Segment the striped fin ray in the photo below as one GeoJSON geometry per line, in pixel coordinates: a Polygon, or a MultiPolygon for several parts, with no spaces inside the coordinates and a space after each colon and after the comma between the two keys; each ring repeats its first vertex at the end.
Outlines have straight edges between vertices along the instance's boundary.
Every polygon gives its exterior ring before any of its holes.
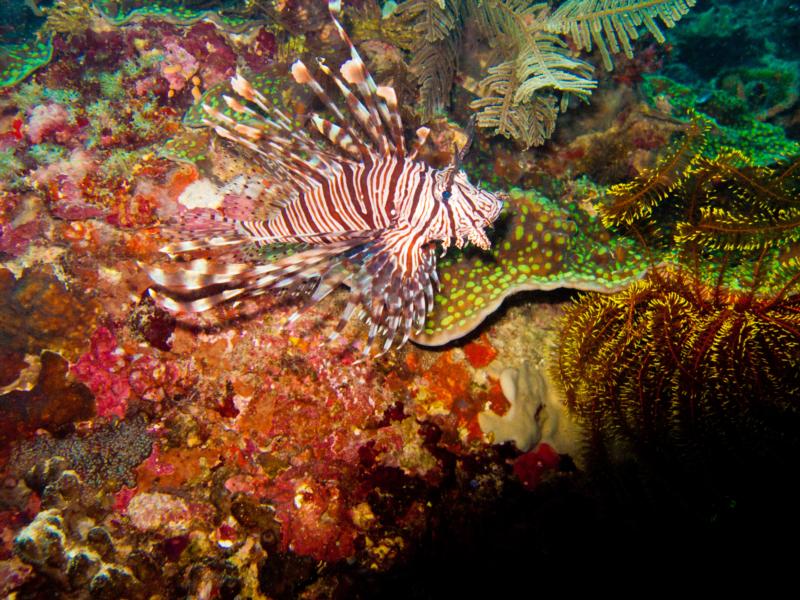
{"type": "Polygon", "coordinates": [[[347,106],[349,110],[362,128],[369,136],[373,143],[377,144],[382,155],[388,153],[389,143],[381,126],[379,121],[353,92],[348,85],[319,59],[318,64],[321,71],[330,77],[332,81],[336,84],[344,98],[347,106]]]}
{"type": "MultiPolygon", "coordinates": [[[[342,124],[337,126],[345,132],[346,136],[341,140],[330,140],[337,145],[352,143],[356,148],[362,161],[370,159],[370,151],[357,133],[349,124],[344,115],[339,108],[325,91],[321,84],[316,80],[307,67],[302,61],[299,60],[292,64],[291,71],[292,75],[296,82],[301,84],[308,85],[317,96],[321,100],[328,110],[342,124]]],[[[322,118],[314,113],[312,117],[322,118]]]]}
{"type": "Polygon", "coordinates": [[[417,129],[416,133],[416,137],[414,142],[412,146],[412,150],[408,157],[408,160],[416,160],[420,151],[426,142],[430,134],[430,128],[423,126],[417,129]]]}
{"type": "Polygon", "coordinates": [[[213,128],[218,135],[223,138],[239,144],[253,152],[268,162],[277,163],[281,171],[285,172],[297,185],[302,186],[313,185],[314,180],[321,180],[323,175],[315,172],[315,167],[288,149],[288,144],[278,142],[268,137],[262,139],[262,145],[272,148],[277,154],[268,153],[252,140],[230,130],[224,126],[210,120],[205,122],[213,128]]]}
{"type": "Polygon", "coordinates": [[[322,135],[326,137],[330,142],[352,156],[358,158],[364,158],[360,153],[358,145],[354,142],[351,134],[346,130],[331,121],[324,118],[316,113],[312,113],[310,119],[312,123],[322,135]]]}
{"type": "Polygon", "coordinates": [[[277,163],[300,186],[311,186],[326,179],[326,173],[331,167],[331,163],[323,153],[300,138],[284,137],[270,132],[270,129],[281,129],[274,122],[267,118],[261,117],[259,121],[253,121],[256,126],[240,123],[206,104],[205,109],[210,118],[207,122],[220,136],[243,146],[260,156],[269,163],[277,163]],[[318,162],[323,164],[323,168],[303,158],[302,152],[312,154],[318,162]]]}
{"type": "Polygon", "coordinates": [[[433,307],[433,296],[438,283],[435,271],[436,260],[434,249],[431,245],[413,245],[406,250],[415,254],[419,267],[406,274],[401,266],[402,257],[398,257],[397,248],[385,243],[384,239],[379,239],[368,248],[364,254],[361,268],[345,283],[351,288],[348,300],[331,339],[337,339],[354,315],[358,314],[369,327],[368,339],[363,351],[364,356],[369,355],[376,339],[382,336],[383,342],[377,355],[383,354],[393,346],[405,344],[412,333],[420,331],[424,325],[426,313],[433,307]]]}
{"type": "Polygon", "coordinates": [[[315,246],[269,263],[252,265],[243,263],[230,265],[204,260],[191,261],[186,268],[169,272],[159,268],[149,268],[149,275],[159,289],[150,289],[151,295],[159,305],[172,311],[190,313],[204,312],[224,302],[260,295],[271,289],[299,289],[314,295],[323,286],[323,290],[335,288],[344,278],[342,272],[348,265],[351,251],[365,243],[364,239],[354,239],[323,246],[315,246]]]}
{"type": "Polygon", "coordinates": [[[399,108],[396,93],[392,87],[386,86],[379,86],[376,90],[376,94],[383,99],[386,104],[388,114],[387,118],[390,129],[396,145],[396,152],[399,157],[403,157],[406,153],[402,119],[399,112],[399,108]]]}
{"type": "Polygon", "coordinates": [[[198,251],[218,250],[224,247],[236,247],[253,242],[249,235],[236,221],[211,212],[204,211],[187,213],[174,218],[169,225],[174,232],[169,236],[176,240],[163,245],[160,249],[163,254],[174,255],[198,251]]]}
{"type": "MultiPolygon", "coordinates": [[[[295,149],[299,149],[303,152],[316,155],[325,154],[323,150],[312,143],[308,137],[298,133],[293,124],[291,119],[284,114],[279,108],[267,105],[267,99],[243,76],[238,71],[236,76],[231,79],[232,89],[247,102],[251,102],[259,109],[259,113],[227,96],[224,97],[225,101],[233,110],[252,116],[259,116],[265,124],[273,127],[285,135],[292,143],[295,149]]],[[[335,105],[328,99],[328,103],[335,109],[335,105]]],[[[355,135],[354,143],[360,142],[355,135]]],[[[284,145],[286,145],[286,139],[283,139],[284,145]]]]}
{"type": "Polygon", "coordinates": [[[328,3],[330,15],[341,38],[348,47],[351,58],[341,66],[340,71],[345,80],[350,84],[356,86],[370,114],[370,120],[377,129],[381,138],[381,152],[387,149],[395,151],[399,156],[403,156],[401,140],[402,134],[402,124],[395,99],[395,109],[391,110],[386,98],[379,93],[379,89],[346,31],[336,16],[341,13],[341,2],[335,0],[328,3]],[[383,129],[382,121],[389,129],[394,139],[394,144],[386,135],[383,129]],[[395,126],[395,121],[400,123],[399,131],[395,126]]]}
{"type": "Polygon", "coordinates": [[[329,295],[340,285],[347,282],[351,275],[354,267],[358,267],[363,260],[365,256],[369,255],[372,243],[368,242],[351,250],[339,261],[330,263],[320,275],[319,283],[316,287],[308,296],[304,304],[289,317],[288,324],[292,323],[305,312],[329,295]]]}
{"type": "MultiPolygon", "coordinates": [[[[386,154],[392,150],[396,150],[386,134],[383,124],[383,118],[379,112],[378,106],[383,105],[383,112],[386,112],[385,103],[377,98],[367,82],[368,73],[365,66],[360,57],[351,44],[351,55],[355,56],[340,66],[340,72],[347,83],[355,86],[359,93],[368,113],[369,125],[377,136],[381,154],[386,154]]],[[[387,113],[386,120],[388,125],[389,119],[387,113]]]]}
{"type": "MultiPolygon", "coordinates": [[[[224,103],[242,118],[235,119],[208,105],[202,106],[208,116],[206,124],[214,128],[217,134],[250,150],[264,162],[292,181],[297,188],[312,187],[327,178],[331,169],[337,168],[343,157],[320,148],[309,136],[297,131],[289,118],[277,108],[268,106],[266,98],[238,72],[231,80],[231,87],[242,100],[228,95],[223,96],[224,103]]],[[[361,158],[360,141],[349,135],[344,137],[339,147],[347,149],[351,157],[356,157],[351,148],[354,144],[361,158]]]]}
{"type": "Polygon", "coordinates": [[[227,246],[239,246],[247,244],[252,244],[259,246],[279,242],[284,242],[284,238],[267,235],[260,227],[258,221],[248,221],[229,218],[216,213],[204,211],[182,215],[174,220],[170,227],[176,230],[179,241],[169,242],[160,248],[161,252],[170,255],[184,254],[189,252],[215,250],[227,246]]]}

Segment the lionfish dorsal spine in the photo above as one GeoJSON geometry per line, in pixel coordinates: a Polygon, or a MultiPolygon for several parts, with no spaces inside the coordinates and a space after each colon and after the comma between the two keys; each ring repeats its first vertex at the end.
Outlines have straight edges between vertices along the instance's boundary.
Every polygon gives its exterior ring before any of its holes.
{"type": "Polygon", "coordinates": [[[346,83],[321,61],[318,61],[319,68],[325,74],[336,84],[344,98],[348,108],[364,131],[368,134],[372,142],[377,145],[380,150],[381,154],[386,154],[388,147],[388,141],[379,120],[355,94],[346,83]]]}
{"type": "Polygon", "coordinates": [[[417,159],[419,153],[426,142],[430,134],[430,128],[425,126],[417,128],[415,139],[410,153],[408,157],[409,162],[417,159]]]}
{"type": "Polygon", "coordinates": [[[328,111],[342,124],[341,126],[315,113],[311,113],[311,118],[317,128],[334,144],[347,147],[352,143],[358,152],[358,158],[363,160],[370,158],[369,150],[359,135],[349,124],[343,113],[312,74],[304,63],[298,60],[292,65],[291,74],[297,83],[308,85],[325,106],[328,111]],[[325,131],[326,127],[320,128],[316,122],[326,123],[331,126],[329,130],[337,129],[345,132],[346,138],[333,137],[325,131]]]}
{"type": "MultiPolygon", "coordinates": [[[[380,149],[383,154],[388,150],[399,151],[399,143],[396,138],[393,144],[383,130],[382,121],[392,130],[392,121],[400,120],[398,111],[391,112],[385,101],[378,92],[378,87],[365,65],[348,34],[337,18],[337,14],[341,13],[341,4],[340,0],[328,2],[329,10],[333,23],[339,35],[348,47],[350,54],[350,59],[341,66],[340,71],[347,82],[356,86],[365,102],[372,122],[380,134],[380,149]]],[[[402,136],[402,123],[400,129],[400,136],[402,136]]]]}

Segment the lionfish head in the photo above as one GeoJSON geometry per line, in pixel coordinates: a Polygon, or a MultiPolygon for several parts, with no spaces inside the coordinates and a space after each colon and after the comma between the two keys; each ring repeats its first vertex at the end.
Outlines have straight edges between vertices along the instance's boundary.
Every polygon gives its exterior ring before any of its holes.
{"type": "MultiPolygon", "coordinates": [[[[499,215],[502,208],[502,199],[497,195],[481,189],[470,183],[465,172],[454,166],[439,172],[436,189],[439,201],[443,203],[452,217],[453,228],[451,237],[455,239],[455,245],[460,249],[467,241],[485,250],[490,247],[490,242],[484,230],[493,223],[499,215]]],[[[450,240],[445,240],[447,246],[450,240]]]]}

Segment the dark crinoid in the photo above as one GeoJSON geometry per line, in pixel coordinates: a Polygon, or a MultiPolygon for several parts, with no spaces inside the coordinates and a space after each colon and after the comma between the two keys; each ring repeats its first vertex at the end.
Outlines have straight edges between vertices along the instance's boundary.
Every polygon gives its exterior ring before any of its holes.
{"type": "Polygon", "coordinates": [[[693,125],[687,136],[650,171],[629,184],[612,187],[609,197],[597,208],[610,225],[632,229],[648,244],[675,249],[672,265],[655,267],[645,279],[614,295],[589,294],[581,296],[565,315],[552,367],[573,412],[590,424],[596,439],[623,440],[670,456],[717,457],[759,453],[773,455],[797,448],[800,411],[800,246],[800,160],[769,168],[752,166],[740,153],[728,150],[710,158],[703,155],[703,129],[693,125]]]}
{"type": "Polygon", "coordinates": [[[773,166],[755,166],[747,156],[735,149],[725,148],[710,157],[706,153],[706,143],[709,132],[709,123],[697,116],[687,124],[684,135],[666,151],[652,169],[645,170],[632,181],[611,186],[605,199],[597,207],[603,222],[608,226],[632,228],[643,232],[656,227],[662,234],[650,242],[677,246],[696,256],[698,251],[756,252],[764,248],[787,247],[800,241],[800,156],[773,166]]]}
{"type": "Polygon", "coordinates": [[[601,434],[634,441],[655,448],[689,448],[697,444],[716,448],[741,447],[770,431],[780,437],[792,431],[800,410],[800,296],[796,289],[797,274],[783,292],[762,299],[751,293],[723,293],[720,289],[704,285],[687,271],[666,270],[655,273],[614,295],[589,294],[580,298],[565,314],[554,372],[564,389],[570,409],[601,434]]]}

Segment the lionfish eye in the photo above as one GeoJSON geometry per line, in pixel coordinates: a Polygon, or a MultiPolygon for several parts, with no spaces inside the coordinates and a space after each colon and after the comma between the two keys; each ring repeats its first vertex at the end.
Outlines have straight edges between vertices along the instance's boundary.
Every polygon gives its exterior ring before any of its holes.
{"type": "Polygon", "coordinates": [[[442,198],[444,201],[448,201],[450,198],[452,194],[450,190],[449,189],[442,192],[442,198]]]}

